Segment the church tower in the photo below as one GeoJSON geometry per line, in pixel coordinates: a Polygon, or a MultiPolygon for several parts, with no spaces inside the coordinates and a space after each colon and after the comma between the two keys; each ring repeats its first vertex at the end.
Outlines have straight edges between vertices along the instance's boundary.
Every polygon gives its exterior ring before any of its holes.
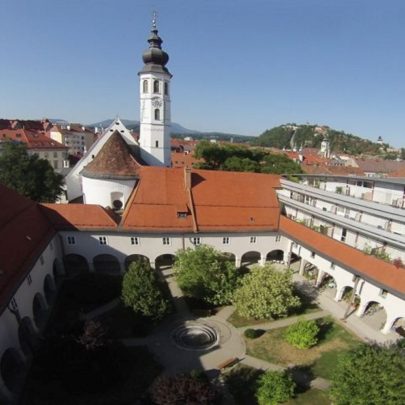
{"type": "Polygon", "coordinates": [[[141,157],[147,164],[155,166],[171,166],[170,131],[171,120],[170,107],[170,80],[172,76],[165,66],[169,59],[168,54],[162,50],[161,45],[163,41],[159,36],[156,24],[156,15],[153,16],[151,33],[148,39],[149,47],[143,54],[143,60],[144,64],[143,69],[139,72],[140,84],[140,137],[139,141],[141,150],[141,157]]]}

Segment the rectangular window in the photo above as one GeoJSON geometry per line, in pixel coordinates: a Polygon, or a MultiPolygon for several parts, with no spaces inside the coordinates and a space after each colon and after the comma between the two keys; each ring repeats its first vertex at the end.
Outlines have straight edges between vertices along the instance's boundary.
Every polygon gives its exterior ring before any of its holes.
{"type": "Polygon", "coordinates": [[[380,291],[379,295],[384,298],[386,298],[386,297],[388,293],[388,291],[384,289],[380,289],[380,291]]]}
{"type": "Polygon", "coordinates": [[[73,236],[67,236],[67,244],[70,245],[75,245],[75,237],[73,236]]]}
{"type": "Polygon", "coordinates": [[[27,276],[27,281],[28,285],[31,285],[32,283],[32,278],[30,274],[27,276]]]}
{"type": "Polygon", "coordinates": [[[279,242],[281,239],[281,235],[277,235],[275,240],[277,241],[275,242],[279,242]]]}
{"type": "Polygon", "coordinates": [[[251,236],[250,239],[250,243],[256,243],[256,236],[251,236]]]}
{"type": "Polygon", "coordinates": [[[131,245],[139,245],[139,238],[137,237],[131,237],[130,240],[131,241],[131,245]]]}
{"type": "Polygon", "coordinates": [[[315,256],[315,252],[311,252],[311,258],[315,258],[316,254],[315,256]]]}
{"type": "Polygon", "coordinates": [[[40,264],[43,265],[44,263],[44,259],[42,255],[40,257],[40,264]]]}
{"type": "Polygon", "coordinates": [[[195,245],[200,245],[201,241],[200,237],[193,237],[191,240],[192,244],[195,245]]]}
{"type": "Polygon", "coordinates": [[[101,236],[100,235],[99,240],[100,245],[107,245],[107,240],[105,236],[101,236]]]}
{"type": "Polygon", "coordinates": [[[333,262],[330,263],[330,268],[333,269],[335,269],[335,263],[333,262]]]}
{"type": "Polygon", "coordinates": [[[341,241],[344,242],[345,242],[347,234],[347,230],[345,228],[342,230],[341,241]]]}
{"type": "Polygon", "coordinates": [[[223,237],[223,244],[230,244],[230,238],[228,237],[223,237]]]}
{"type": "Polygon", "coordinates": [[[159,143],[156,139],[155,143],[155,147],[158,148],[159,147],[159,143]]]}
{"type": "Polygon", "coordinates": [[[168,237],[163,237],[162,240],[163,245],[170,245],[170,238],[168,237]]]}

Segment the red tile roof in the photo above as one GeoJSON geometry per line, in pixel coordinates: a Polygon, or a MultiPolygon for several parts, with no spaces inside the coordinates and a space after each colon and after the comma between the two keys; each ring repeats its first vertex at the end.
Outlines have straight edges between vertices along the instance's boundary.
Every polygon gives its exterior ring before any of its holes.
{"type": "Polygon", "coordinates": [[[183,169],[173,169],[157,167],[142,167],[140,174],[140,180],[126,208],[122,219],[121,226],[124,229],[136,229],[142,231],[158,231],[193,232],[193,222],[191,216],[191,212],[185,217],[179,217],[178,212],[178,207],[190,207],[189,199],[185,190],[184,173],[183,169]]]}
{"type": "Polygon", "coordinates": [[[68,148],[64,145],[54,140],[49,138],[45,133],[41,132],[30,131],[25,129],[2,129],[0,132],[0,141],[8,141],[10,140],[26,144],[27,149],[38,150],[36,149],[47,150],[67,150],[68,148]]]}
{"type": "Polygon", "coordinates": [[[117,223],[114,219],[114,214],[108,211],[101,206],[88,204],[41,204],[44,213],[57,230],[76,230],[99,229],[114,229],[117,227],[117,223]]]}
{"type": "Polygon", "coordinates": [[[391,263],[386,262],[375,257],[364,253],[346,244],[329,237],[313,230],[286,217],[280,216],[280,231],[299,243],[308,248],[325,256],[337,264],[340,264],[349,269],[355,274],[392,290],[400,294],[404,299],[405,295],[405,270],[397,267],[391,263]]]}
{"type": "Polygon", "coordinates": [[[138,172],[141,166],[132,155],[129,147],[118,131],[115,131],[110,137],[96,156],[81,172],[82,176],[93,178],[128,179],[138,178],[138,172]]]}
{"type": "Polygon", "coordinates": [[[20,195],[14,191],[0,184],[0,238],[1,242],[0,247],[0,313],[4,306],[8,303],[15,291],[31,269],[40,254],[45,248],[56,232],[43,214],[38,204],[20,195]]]}
{"type": "Polygon", "coordinates": [[[197,230],[204,232],[227,231],[273,230],[278,227],[279,208],[278,201],[276,197],[275,188],[279,187],[279,176],[266,174],[196,170],[191,170],[191,192],[187,192],[185,171],[181,169],[171,169],[155,167],[143,167],[140,174],[140,180],[125,211],[121,225],[123,228],[147,231],[176,231],[191,232],[197,230]],[[189,213],[186,218],[177,216],[177,207],[185,205],[189,208],[189,213]]]}

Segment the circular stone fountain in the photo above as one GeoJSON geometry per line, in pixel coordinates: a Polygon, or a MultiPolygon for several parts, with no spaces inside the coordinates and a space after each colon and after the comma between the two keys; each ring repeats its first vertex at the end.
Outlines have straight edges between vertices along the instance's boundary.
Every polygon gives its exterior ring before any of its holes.
{"type": "Polygon", "coordinates": [[[219,341],[219,335],[214,327],[205,323],[197,322],[186,322],[174,329],[171,335],[172,339],[176,346],[182,349],[195,351],[202,350],[207,350],[217,345],[219,341]]]}

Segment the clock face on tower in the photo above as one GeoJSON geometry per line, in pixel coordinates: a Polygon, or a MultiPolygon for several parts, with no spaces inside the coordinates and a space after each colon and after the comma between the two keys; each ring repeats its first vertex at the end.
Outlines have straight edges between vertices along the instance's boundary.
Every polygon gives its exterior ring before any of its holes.
{"type": "Polygon", "coordinates": [[[158,98],[153,98],[152,101],[152,106],[156,108],[159,107],[163,106],[162,105],[162,100],[158,98]]]}

